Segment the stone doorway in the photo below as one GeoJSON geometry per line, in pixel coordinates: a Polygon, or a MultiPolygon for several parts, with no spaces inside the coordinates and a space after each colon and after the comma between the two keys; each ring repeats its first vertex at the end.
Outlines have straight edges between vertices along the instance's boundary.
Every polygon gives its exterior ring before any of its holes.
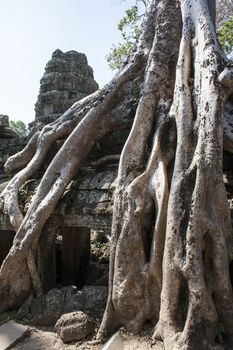
{"type": "Polygon", "coordinates": [[[60,228],[50,227],[46,229],[41,239],[39,253],[39,269],[44,291],[45,292],[49,291],[50,289],[69,285],[74,285],[80,289],[83,287],[86,270],[89,264],[90,256],[90,229],[87,227],[61,226],[60,228]]]}
{"type": "Polygon", "coordinates": [[[62,227],[60,233],[62,237],[61,252],[60,259],[61,257],[61,262],[57,261],[57,269],[60,268],[61,270],[61,281],[62,285],[76,285],[79,289],[83,287],[85,279],[85,275],[90,259],[90,229],[86,227],[67,227],[62,227]]]}

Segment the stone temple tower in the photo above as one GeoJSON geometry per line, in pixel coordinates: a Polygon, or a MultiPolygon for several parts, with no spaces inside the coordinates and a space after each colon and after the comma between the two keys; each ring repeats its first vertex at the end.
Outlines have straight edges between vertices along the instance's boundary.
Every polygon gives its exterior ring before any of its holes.
{"type": "Polygon", "coordinates": [[[92,93],[98,89],[98,84],[94,81],[93,70],[89,65],[85,54],[74,51],[69,51],[64,53],[58,49],[53,54],[51,59],[46,65],[44,74],[40,82],[40,89],[37,101],[35,105],[35,120],[28,126],[33,130],[41,129],[45,125],[55,120],[59,117],[75,102],[92,93]]]}

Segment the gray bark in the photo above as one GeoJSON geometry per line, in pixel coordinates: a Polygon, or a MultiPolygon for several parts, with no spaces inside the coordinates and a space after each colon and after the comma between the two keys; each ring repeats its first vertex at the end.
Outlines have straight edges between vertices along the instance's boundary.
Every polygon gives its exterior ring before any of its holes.
{"type": "Polygon", "coordinates": [[[224,325],[225,343],[233,349],[233,303],[232,288],[229,277],[229,262],[232,258],[232,242],[230,218],[222,171],[222,158],[223,146],[232,152],[233,139],[230,128],[232,105],[230,97],[232,90],[232,73],[216,39],[214,19],[215,15],[215,1],[205,0],[149,0],[138,47],[127,64],[106,87],[76,104],[57,121],[46,127],[30,141],[33,147],[28,147],[8,161],[6,168],[9,172],[27,166],[16,174],[2,193],[5,209],[17,231],[13,245],[0,270],[0,288],[1,310],[20,305],[33,287],[37,295],[41,295],[42,287],[34,260],[43,226],[72,178],[79,169],[95,143],[107,133],[117,127],[119,122],[115,113],[124,100],[130,98],[134,83],[142,89],[132,129],[120,157],[113,216],[108,301],[98,337],[108,335],[122,325],[137,333],[147,319],[156,322],[154,338],[163,340],[166,350],[224,349],[215,342],[219,322],[224,325]],[[51,163],[41,181],[40,185],[24,219],[18,205],[17,194],[22,183],[40,167],[49,148],[56,139],[68,136],[68,138],[51,163]]]}

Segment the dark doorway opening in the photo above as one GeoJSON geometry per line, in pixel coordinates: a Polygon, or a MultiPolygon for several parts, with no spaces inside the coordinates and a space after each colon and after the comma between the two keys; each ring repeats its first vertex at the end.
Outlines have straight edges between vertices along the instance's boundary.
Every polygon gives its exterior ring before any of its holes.
{"type": "Polygon", "coordinates": [[[14,237],[15,235],[15,231],[9,230],[0,230],[0,266],[6,257],[9,251],[12,246],[14,237]]]}
{"type": "Polygon", "coordinates": [[[86,227],[61,227],[60,234],[62,238],[61,244],[59,249],[56,249],[56,256],[57,282],[64,286],[65,285],[76,285],[79,289],[83,287],[85,279],[85,275],[89,264],[90,258],[90,229],[86,227]]]}
{"type": "Polygon", "coordinates": [[[229,270],[231,283],[232,287],[233,285],[233,260],[232,260],[229,265],[229,270]]]}

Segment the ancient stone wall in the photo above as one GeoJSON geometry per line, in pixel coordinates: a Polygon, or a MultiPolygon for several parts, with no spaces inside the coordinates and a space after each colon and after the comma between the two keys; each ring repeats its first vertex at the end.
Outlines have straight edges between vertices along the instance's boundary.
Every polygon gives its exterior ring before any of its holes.
{"type": "Polygon", "coordinates": [[[1,141],[5,139],[6,140],[12,139],[18,137],[18,135],[10,128],[9,117],[6,115],[0,114],[0,139],[1,141]]]}
{"type": "Polygon", "coordinates": [[[9,157],[22,149],[26,143],[26,138],[19,138],[19,137],[10,127],[9,121],[9,117],[6,115],[1,114],[0,117],[0,179],[5,177],[4,172],[4,164],[9,157]]]}
{"type": "MultiPolygon", "coordinates": [[[[90,254],[90,230],[102,231],[106,234],[110,232],[112,212],[112,196],[114,189],[114,182],[116,178],[119,158],[120,153],[127,138],[133,121],[134,113],[131,101],[127,101],[119,109],[114,110],[119,120],[119,126],[116,130],[108,134],[94,146],[92,152],[80,171],[70,183],[44,228],[40,242],[38,253],[38,267],[45,292],[59,284],[75,283],[80,288],[84,283],[92,283],[93,270],[98,278],[101,285],[107,283],[106,266],[95,266],[94,261],[89,264],[90,254]],[[89,273],[85,270],[89,265],[89,273]]],[[[30,124],[31,134],[56,119],[76,101],[95,91],[99,87],[94,80],[92,68],[88,66],[86,56],[74,51],[64,53],[57,49],[53,54],[45,69],[45,73],[41,80],[40,91],[35,108],[36,113],[34,122],[30,124]]],[[[42,168],[20,188],[19,199],[21,210],[26,213],[28,206],[42,176],[54,155],[63,144],[64,140],[58,140],[49,151],[42,168]]],[[[17,137],[0,142],[0,193],[9,179],[3,170],[3,165],[9,156],[18,152],[26,145],[28,138],[17,137]]],[[[9,251],[15,234],[7,216],[1,211],[0,218],[0,264],[9,251]]]]}

